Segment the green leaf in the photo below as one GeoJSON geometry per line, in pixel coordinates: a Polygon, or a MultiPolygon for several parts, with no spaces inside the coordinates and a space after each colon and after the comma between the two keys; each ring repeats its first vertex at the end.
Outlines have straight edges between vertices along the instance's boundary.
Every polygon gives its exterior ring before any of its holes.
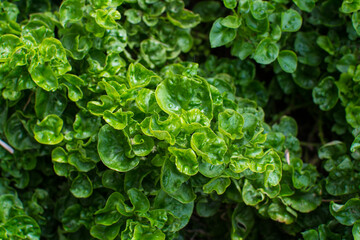
{"type": "Polygon", "coordinates": [[[221,175],[223,172],[225,168],[225,165],[214,165],[202,160],[198,160],[200,161],[199,168],[199,172],[206,177],[211,178],[213,178],[221,175]]]}
{"type": "Polygon", "coordinates": [[[265,38],[259,43],[255,51],[254,58],[255,61],[260,64],[269,64],[276,60],[279,54],[279,48],[277,44],[273,42],[270,38],[265,38]]]}
{"type": "Polygon", "coordinates": [[[360,221],[356,221],[353,226],[352,231],[352,235],[353,233],[354,240],[359,240],[360,238],[360,221]]]}
{"type": "Polygon", "coordinates": [[[67,105],[67,100],[66,96],[63,92],[59,91],[53,92],[49,92],[45,91],[40,88],[37,88],[35,98],[35,111],[38,118],[42,119],[46,117],[48,115],[53,114],[59,116],[63,113],[67,105]]]}
{"type": "Polygon", "coordinates": [[[282,204],[278,202],[274,202],[269,205],[268,212],[269,215],[272,220],[287,224],[290,224],[294,222],[297,216],[296,214],[297,213],[292,210],[286,207],[282,204]]]}
{"type": "Polygon", "coordinates": [[[147,113],[157,113],[161,111],[161,110],[158,104],[157,104],[155,95],[155,91],[146,88],[142,88],[140,91],[138,91],[136,98],[136,103],[138,107],[142,112],[147,113]]]}
{"type": "Polygon", "coordinates": [[[118,191],[124,187],[124,181],[123,176],[122,174],[115,171],[109,170],[107,170],[103,173],[102,178],[102,185],[107,188],[114,190],[114,191],[118,191]]]}
{"type": "Polygon", "coordinates": [[[360,114],[360,106],[353,106],[355,105],[351,102],[345,109],[346,113],[346,120],[353,128],[357,128],[360,127],[360,114]]]}
{"type": "Polygon", "coordinates": [[[317,45],[331,55],[334,55],[335,53],[335,48],[333,44],[328,36],[319,36],[316,41],[317,45]]]}
{"type": "Polygon", "coordinates": [[[292,9],[289,9],[281,14],[281,30],[284,32],[294,32],[298,31],[301,27],[302,23],[302,18],[300,14],[296,11],[292,9]]]}
{"type": "Polygon", "coordinates": [[[154,68],[156,66],[160,66],[164,64],[166,62],[167,58],[166,49],[167,51],[166,45],[159,41],[152,39],[148,39],[143,41],[140,43],[140,51],[142,56],[146,62],[150,67],[150,68],[154,68]]]}
{"type": "Polygon", "coordinates": [[[124,197],[118,192],[114,192],[109,196],[107,200],[104,208],[100,209],[95,212],[95,223],[99,225],[108,226],[110,226],[118,222],[122,216],[119,212],[118,213],[117,206],[122,203],[123,203],[124,199],[124,197]]]}
{"type": "Polygon", "coordinates": [[[137,189],[133,188],[127,191],[131,204],[132,202],[133,207],[132,211],[144,213],[148,211],[150,207],[150,203],[148,199],[144,194],[143,192],[137,189]]]}
{"type": "Polygon", "coordinates": [[[47,64],[41,64],[43,63],[33,61],[29,69],[29,72],[33,81],[40,87],[47,91],[53,91],[57,89],[59,84],[58,85],[58,80],[50,66],[47,64]]]}
{"type": "Polygon", "coordinates": [[[335,159],[345,154],[346,154],[347,150],[346,146],[343,142],[337,141],[333,141],[321,146],[321,147],[318,151],[318,155],[320,159],[335,159]]]}
{"type": "Polygon", "coordinates": [[[83,214],[81,205],[77,204],[74,204],[69,206],[64,209],[64,212],[61,218],[62,225],[65,231],[70,232],[74,232],[78,231],[84,222],[82,218],[81,220],[81,214],[83,214]]]}
{"type": "Polygon", "coordinates": [[[244,238],[245,239],[249,234],[253,228],[255,224],[255,219],[254,214],[251,208],[244,206],[244,204],[238,204],[232,214],[232,218],[231,219],[232,223],[232,227],[231,238],[234,239],[240,239],[244,238]]]}
{"type": "Polygon", "coordinates": [[[204,127],[209,127],[210,125],[210,120],[205,116],[203,112],[198,109],[192,109],[188,111],[183,111],[183,113],[181,115],[181,120],[183,120],[184,121],[186,126],[185,130],[189,133],[191,133],[195,131],[197,129],[204,127]]]}
{"type": "Polygon", "coordinates": [[[6,235],[8,238],[5,239],[26,239],[33,240],[40,239],[41,231],[41,230],[38,224],[34,219],[29,216],[23,215],[19,215],[21,216],[16,216],[12,218],[4,224],[1,226],[6,229],[6,235]]]}
{"type": "Polygon", "coordinates": [[[220,2],[216,1],[200,1],[202,2],[197,2],[193,8],[192,7],[193,12],[198,13],[201,17],[202,22],[210,22],[214,21],[219,17],[221,16],[225,9],[222,8],[222,4],[220,2]]]}
{"type": "Polygon", "coordinates": [[[225,111],[220,113],[218,117],[218,127],[220,132],[229,137],[233,140],[237,139],[241,139],[243,136],[242,128],[244,124],[244,120],[243,118],[240,114],[235,111],[230,109],[226,109],[225,111]]]}
{"type": "Polygon", "coordinates": [[[87,172],[94,168],[95,168],[95,163],[92,161],[82,156],[80,152],[72,152],[68,157],[68,163],[73,166],[80,172],[87,172]]]}
{"type": "Polygon", "coordinates": [[[159,78],[155,73],[145,68],[145,67],[138,63],[134,64],[130,64],[127,74],[127,78],[129,82],[130,87],[133,88],[145,87],[146,86],[151,82],[153,78],[159,78]]]}
{"type": "Polygon", "coordinates": [[[333,108],[336,104],[338,100],[339,91],[335,83],[335,79],[334,78],[329,76],[322,79],[320,83],[314,88],[312,93],[313,97],[314,103],[319,105],[320,109],[324,111],[328,111],[333,108]]]}
{"type": "Polygon", "coordinates": [[[352,15],[352,24],[357,34],[360,35],[360,16],[359,12],[354,12],[352,15]]]}
{"type": "Polygon", "coordinates": [[[278,60],[278,61],[281,67],[284,71],[288,73],[292,73],[296,71],[297,65],[297,56],[293,51],[287,50],[283,50],[279,53],[278,60]]]}
{"type": "Polygon", "coordinates": [[[193,150],[207,162],[213,165],[219,165],[225,163],[224,157],[227,150],[226,144],[224,140],[216,135],[210,128],[203,128],[198,130],[192,135],[191,140],[191,146],[193,150]]]}
{"type": "Polygon", "coordinates": [[[318,80],[318,78],[320,75],[320,69],[301,64],[301,65],[298,66],[296,70],[292,75],[292,77],[295,83],[301,87],[305,89],[310,89],[314,88],[317,84],[318,80]]]}
{"type": "Polygon", "coordinates": [[[234,40],[236,36],[236,30],[232,28],[228,28],[222,25],[221,23],[223,20],[223,18],[218,18],[213,24],[210,33],[209,37],[211,46],[213,48],[219,47],[227,44],[234,40]]]}
{"type": "MultiPolygon", "coordinates": [[[[316,32],[302,32],[300,31],[296,33],[296,36],[294,48],[294,49],[298,56],[298,59],[300,63],[310,66],[315,67],[319,66],[323,59],[321,55],[321,51],[319,51],[319,49],[316,43],[317,37],[320,35],[316,32]]],[[[315,73],[315,70],[311,71],[315,73]]]]}
{"type": "Polygon", "coordinates": [[[121,5],[124,1],[125,0],[90,0],[90,1],[92,4],[93,5],[97,8],[106,8],[110,7],[115,8],[121,5]]]}
{"type": "Polygon", "coordinates": [[[248,13],[245,16],[246,24],[248,28],[255,32],[260,33],[264,33],[268,31],[269,29],[269,22],[268,18],[260,19],[262,20],[256,19],[254,18],[252,14],[248,13]]]}
{"type": "Polygon", "coordinates": [[[221,20],[221,25],[228,28],[232,28],[236,29],[239,28],[242,22],[242,19],[238,16],[230,15],[221,20]]]}
{"type": "Polygon", "coordinates": [[[304,232],[302,232],[302,237],[303,235],[304,240],[317,240],[319,239],[319,235],[317,231],[313,229],[309,229],[311,230],[308,230],[304,232]]]}
{"type": "Polygon", "coordinates": [[[312,211],[316,209],[321,203],[321,197],[315,193],[310,191],[311,192],[296,192],[294,195],[287,197],[282,198],[285,204],[291,206],[293,209],[303,213],[307,213],[312,211]]]}
{"type": "Polygon", "coordinates": [[[154,142],[153,138],[149,137],[149,136],[137,134],[131,140],[132,147],[134,152],[136,156],[146,156],[150,154],[154,149],[154,142]]]}
{"type": "Polygon", "coordinates": [[[98,116],[103,116],[104,114],[107,110],[111,112],[114,110],[115,110],[116,106],[113,101],[112,98],[106,95],[103,95],[99,97],[100,102],[98,101],[91,101],[87,103],[87,108],[91,114],[98,116]]]}
{"type": "Polygon", "coordinates": [[[178,171],[174,163],[173,163],[168,159],[164,161],[164,164],[161,171],[161,185],[163,190],[172,197],[182,203],[186,204],[191,202],[195,200],[196,196],[191,185],[189,181],[189,176],[183,174],[178,171]]]}
{"type": "Polygon", "coordinates": [[[266,1],[252,1],[250,5],[250,10],[253,17],[257,20],[262,20],[266,18],[267,18],[268,14],[272,13],[275,9],[275,7],[268,2],[266,1]]]}
{"type": "Polygon", "coordinates": [[[192,149],[182,149],[173,147],[169,147],[168,149],[175,157],[175,164],[178,170],[182,173],[190,176],[195,175],[198,171],[198,167],[199,165],[194,152],[192,149]]]}
{"type": "Polygon", "coordinates": [[[52,115],[47,115],[43,120],[35,125],[34,130],[34,137],[39,143],[43,144],[54,145],[60,143],[63,139],[64,138],[62,133],[61,132],[63,125],[63,120],[56,115],[50,114],[52,115]]]}
{"type": "Polygon", "coordinates": [[[242,192],[242,197],[245,204],[247,205],[254,206],[263,201],[265,198],[264,194],[256,189],[254,187],[249,180],[245,180],[243,188],[241,194],[242,192]]]}
{"type": "Polygon", "coordinates": [[[169,226],[168,230],[174,232],[178,231],[187,225],[191,216],[193,212],[194,203],[193,201],[189,203],[185,204],[182,203],[167,195],[164,191],[160,191],[155,198],[154,205],[155,208],[160,209],[166,209],[169,213],[174,218],[173,223],[169,226]]]}
{"type": "Polygon", "coordinates": [[[66,0],[62,2],[62,3],[59,10],[60,16],[60,21],[63,26],[66,26],[67,23],[72,23],[77,22],[81,20],[83,16],[83,12],[82,8],[84,7],[85,3],[85,1],[81,0],[80,1],[74,0],[66,0]]]}
{"type": "Polygon", "coordinates": [[[171,144],[172,145],[174,145],[176,141],[176,136],[180,133],[181,129],[181,125],[180,118],[176,115],[173,114],[169,116],[166,120],[160,120],[158,115],[156,114],[151,117],[145,118],[141,124],[141,129],[144,134],[149,136],[153,136],[159,139],[160,140],[164,140],[171,144]]]}
{"type": "Polygon", "coordinates": [[[348,13],[357,12],[359,9],[360,11],[360,1],[358,0],[343,0],[341,7],[341,11],[344,13],[348,13]]]}
{"type": "Polygon", "coordinates": [[[311,12],[315,6],[316,0],[293,0],[294,3],[302,10],[307,12],[311,12]]]}
{"type": "Polygon", "coordinates": [[[98,239],[105,240],[111,240],[115,239],[118,235],[120,231],[121,223],[117,223],[110,226],[97,225],[93,225],[90,230],[90,234],[94,237],[98,239]]]}
{"type": "Polygon", "coordinates": [[[209,86],[206,80],[202,78],[189,78],[185,76],[178,75],[174,75],[173,77],[166,79],[159,84],[156,89],[155,95],[158,103],[162,110],[169,114],[175,113],[176,114],[181,114],[182,110],[198,109],[206,115],[211,120],[213,115],[212,110],[212,101],[209,86]]]}
{"type": "Polygon", "coordinates": [[[33,136],[29,133],[21,120],[21,113],[17,112],[13,114],[7,119],[5,127],[4,132],[9,144],[14,147],[14,148],[22,151],[24,150],[35,149],[39,147],[39,144],[34,140],[33,136]]]}
{"type": "Polygon", "coordinates": [[[218,195],[222,195],[230,185],[231,184],[231,180],[228,178],[214,178],[204,185],[203,184],[203,189],[204,193],[208,193],[209,194],[215,190],[218,195]]]}
{"type": "Polygon", "coordinates": [[[117,23],[116,20],[118,20],[121,18],[121,14],[117,11],[114,9],[98,9],[91,13],[91,15],[95,20],[97,24],[103,28],[108,29],[112,29],[117,27],[117,23]]]}
{"type": "Polygon", "coordinates": [[[89,114],[89,112],[83,110],[76,114],[74,123],[73,124],[73,128],[75,132],[74,137],[78,139],[85,139],[95,135],[100,127],[101,123],[101,119],[99,117],[89,114]]]}
{"type": "Polygon", "coordinates": [[[292,136],[297,136],[298,132],[298,127],[296,121],[291,117],[287,116],[283,116],[280,120],[280,123],[278,124],[273,125],[273,130],[278,132],[282,132],[285,136],[294,135],[292,136]]]}
{"type": "Polygon", "coordinates": [[[204,217],[210,217],[215,215],[218,211],[221,204],[219,201],[215,201],[211,199],[205,198],[201,198],[197,201],[196,206],[196,212],[199,216],[204,217]]]}
{"type": "Polygon", "coordinates": [[[353,225],[354,223],[360,219],[360,200],[355,198],[353,198],[349,200],[343,205],[332,202],[331,202],[329,208],[330,206],[330,212],[337,221],[344,225],[349,226],[353,225]]]}
{"type": "Polygon", "coordinates": [[[223,2],[226,8],[230,9],[234,9],[237,5],[237,0],[223,0],[223,2]]]}
{"type": "Polygon", "coordinates": [[[347,73],[350,67],[355,66],[356,64],[356,58],[354,54],[346,54],[336,63],[336,67],[339,71],[343,73],[347,73]]]}
{"type": "Polygon", "coordinates": [[[23,44],[22,43],[21,40],[17,36],[10,34],[5,34],[0,37],[0,62],[7,61],[5,60],[9,59],[17,47],[18,47],[23,44]]]}
{"type": "Polygon", "coordinates": [[[167,16],[170,22],[176,26],[177,26],[181,28],[193,28],[199,24],[201,20],[200,15],[194,13],[186,9],[181,10],[176,12],[167,12],[167,16]]]}
{"type": "MultiPolygon", "coordinates": [[[[121,27],[117,26],[117,28],[111,29],[106,31],[106,33],[103,39],[102,40],[102,47],[106,50],[108,54],[115,53],[119,53],[123,52],[127,44],[127,34],[126,30],[121,27]]],[[[115,65],[117,60],[115,60],[111,67],[117,67],[113,65],[115,65]]],[[[119,62],[122,64],[124,63],[119,62]]]]}
{"type": "Polygon", "coordinates": [[[127,9],[124,14],[127,18],[127,22],[128,21],[132,24],[137,24],[141,22],[141,18],[142,12],[140,10],[134,9],[127,9]]]}
{"type": "Polygon", "coordinates": [[[136,157],[130,158],[130,154],[131,148],[128,140],[125,136],[123,132],[115,129],[106,124],[100,130],[98,136],[98,152],[100,156],[101,160],[107,167],[116,171],[126,172],[132,169],[138,165],[140,160],[136,157]]]}
{"type": "Polygon", "coordinates": [[[93,191],[93,187],[91,182],[87,175],[81,174],[79,174],[73,181],[70,188],[70,192],[77,198],[85,198],[89,197],[92,193],[93,191]]]}

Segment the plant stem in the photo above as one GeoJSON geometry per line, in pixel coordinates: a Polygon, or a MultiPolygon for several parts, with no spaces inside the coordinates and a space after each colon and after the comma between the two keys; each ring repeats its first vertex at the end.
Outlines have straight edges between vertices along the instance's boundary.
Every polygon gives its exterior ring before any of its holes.
{"type": "Polygon", "coordinates": [[[323,126],[323,122],[322,115],[319,116],[318,125],[318,131],[319,129],[318,135],[320,139],[322,145],[325,145],[326,143],[325,139],[324,138],[323,126]]]}
{"type": "Polygon", "coordinates": [[[9,145],[0,139],[0,146],[2,147],[10,153],[13,154],[14,153],[14,149],[9,145]]]}

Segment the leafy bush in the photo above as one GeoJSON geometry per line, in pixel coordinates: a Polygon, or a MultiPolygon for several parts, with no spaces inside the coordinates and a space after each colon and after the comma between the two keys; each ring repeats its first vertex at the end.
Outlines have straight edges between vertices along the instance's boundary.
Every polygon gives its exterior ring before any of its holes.
{"type": "Polygon", "coordinates": [[[359,197],[360,175],[360,62],[358,53],[360,30],[360,2],[356,0],[241,0],[205,1],[170,0],[15,0],[0,2],[0,174],[0,239],[15,239],[205,239],[360,239],[360,201],[359,197]]]}

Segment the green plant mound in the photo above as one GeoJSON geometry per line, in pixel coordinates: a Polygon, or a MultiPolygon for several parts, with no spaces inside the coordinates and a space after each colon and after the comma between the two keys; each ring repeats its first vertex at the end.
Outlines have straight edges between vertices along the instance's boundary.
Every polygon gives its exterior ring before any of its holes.
{"type": "Polygon", "coordinates": [[[63,240],[96,239],[104,240],[123,239],[143,240],[182,239],[360,239],[360,54],[360,0],[233,0],[211,1],[166,0],[14,0],[0,3],[0,239],[8,240],[27,239],[53,239],[63,240]]]}

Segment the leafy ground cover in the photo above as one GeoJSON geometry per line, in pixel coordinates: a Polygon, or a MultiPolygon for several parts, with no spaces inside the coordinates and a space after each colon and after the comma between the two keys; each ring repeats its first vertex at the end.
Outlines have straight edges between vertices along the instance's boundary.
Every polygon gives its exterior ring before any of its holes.
{"type": "Polygon", "coordinates": [[[0,239],[54,239],[62,240],[95,239],[107,240],[120,239],[234,239],[360,239],[360,57],[360,0],[233,0],[211,1],[169,0],[13,0],[0,3],[0,239]]]}

